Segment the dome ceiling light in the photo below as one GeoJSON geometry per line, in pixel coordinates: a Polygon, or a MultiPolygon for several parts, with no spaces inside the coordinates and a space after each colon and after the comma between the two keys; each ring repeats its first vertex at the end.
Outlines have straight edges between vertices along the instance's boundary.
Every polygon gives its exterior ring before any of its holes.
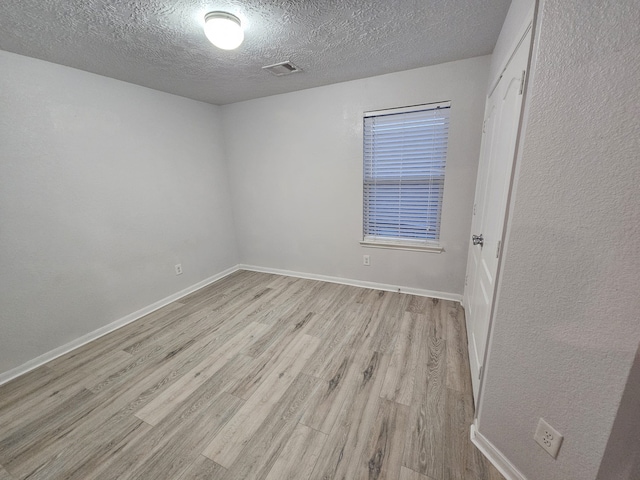
{"type": "Polygon", "coordinates": [[[236,48],[243,42],[244,34],[241,23],[239,18],[229,13],[220,11],[210,12],[205,15],[204,33],[212,44],[221,49],[228,50],[232,50],[236,48]]]}

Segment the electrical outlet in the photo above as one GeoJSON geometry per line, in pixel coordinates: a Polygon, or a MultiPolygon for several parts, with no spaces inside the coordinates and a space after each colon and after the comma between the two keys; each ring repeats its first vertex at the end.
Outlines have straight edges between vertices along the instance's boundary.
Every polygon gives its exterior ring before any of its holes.
{"type": "Polygon", "coordinates": [[[538,424],[534,437],[535,441],[550,455],[555,459],[557,455],[563,440],[563,436],[546,422],[544,419],[540,418],[538,424]]]}
{"type": "Polygon", "coordinates": [[[366,266],[370,266],[370,256],[368,255],[363,255],[363,265],[366,266]]]}
{"type": "Polygon", "coordinates": [[[181,275],[183,273],[181,264],[177,264],[176,263],[175,268],[176,275],[181,275]]]}

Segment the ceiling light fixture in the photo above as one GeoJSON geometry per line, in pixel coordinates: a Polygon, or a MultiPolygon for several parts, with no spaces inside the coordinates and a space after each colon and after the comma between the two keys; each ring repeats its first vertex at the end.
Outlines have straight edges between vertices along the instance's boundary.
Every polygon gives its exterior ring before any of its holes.
{"type": "Polygon", "coordinates": [[[210,12],[205,15],[205,21],[204,30],[205,34],[211,43],[217,47],[226,50],[231,50],[237,48],[242,42],[244,38],[244,33],[239,18],[229,13],[218,11],[210,12]]]}

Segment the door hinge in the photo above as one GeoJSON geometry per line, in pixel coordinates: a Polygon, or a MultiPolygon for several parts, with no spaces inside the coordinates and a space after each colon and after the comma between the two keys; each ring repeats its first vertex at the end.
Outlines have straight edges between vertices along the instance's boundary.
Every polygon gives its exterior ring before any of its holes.
{"type": "Polygon", "coordinates": [[[501,247],[501,240],[500,240],[497,245],[496,256],[496,258],[499,258],[501,247]]]}
{"type": "Polygon", "coordinates": [[[476,209],[477,205],[478,204],[474,203],[473,208],[473,214],[475,217],[476,213],[476,209]]]}
{"type": "Polygon", "coordinates": [[[482,133],[486,133],[486,118],[483,122],[482,133]]]}
{"type": "Polygon", "coordinates": [[[519,91],[519,95],[522,95],[523,93],[525,81],[526,72],[524,69],[522,72],[521,82],[519,91]]]}
{"type": "Polygon", "coordinates": [[[483,370],[483,366],[481,365],[479,368],[479,372],[478,379],[482,379],[483,370]]]}
{"type": "Polygon", "coordinates": [[[464,283],[466,287],[468,284],[468,275],[469,274],[465,275],[465,281],[464,283]]]}

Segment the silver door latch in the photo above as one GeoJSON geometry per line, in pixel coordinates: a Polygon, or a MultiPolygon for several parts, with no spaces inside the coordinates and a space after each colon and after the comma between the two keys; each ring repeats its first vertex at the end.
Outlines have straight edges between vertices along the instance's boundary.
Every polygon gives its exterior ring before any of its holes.
{"type": "Polygon", "coordinates": [[[481,234],[479,235],[472,235],[472,239],[473,245],[480,245],[482,248],[484,242],[483,235],[481,234]]]}

